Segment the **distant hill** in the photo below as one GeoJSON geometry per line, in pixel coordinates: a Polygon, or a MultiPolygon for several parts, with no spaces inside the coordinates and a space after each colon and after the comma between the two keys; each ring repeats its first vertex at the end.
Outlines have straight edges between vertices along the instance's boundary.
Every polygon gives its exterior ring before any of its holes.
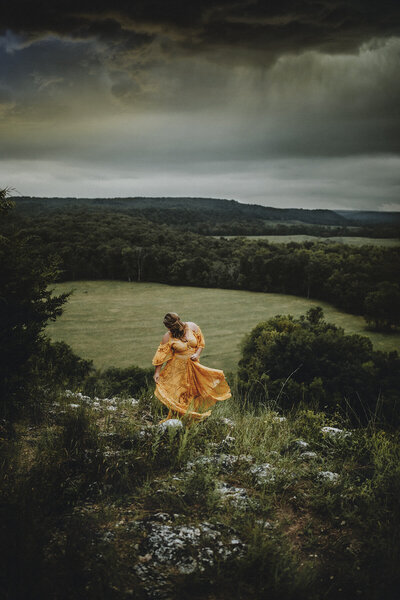
{"type": "MultiPolygon", "coordinates": [[[[233,200],[213,198],[177,197],[84,198],[34,197],[13,197],[16,204],[15,216],[24,218],[37,217],[46,218],[54,213],[97,212],[117,218],[118,214],[124,214],[134,218],[143,218],[158,225],[162,224],[206,235],[244,235],[248,236],[272,234],[284,235],[288,234],[329,235],[363,235],[379,237],[399,237],[400,213],[392,212],[286,208],[268,207],[255,204],[246,204],[233,200]]],[[[87,218],[82,214],[82,219],[87,218]]]]}
{"type": "MultiPolygon", "coordinates": [[[[29,197],[13,197],[18,209],[29,212],[36,211],[57,210],[69,208],[111,209],[119,211],[179,211],[201,213],[206,219],[210,219],[210,212],[218,220],[224,221],[241,220],[260,220],[290,223],[303,223],[319,225],[342,226],[350,225],[347,218],[335,211],[324,209],[303,209],[267,207],[254,204],[246,204],[233,200],[209,198],[173,197],[148,198],[144,197],[122,198],[59,198],[29,197]]],[[[200,214],[196,215],[201,218],[200,214]]]]}
{"type": "Polygon", "coordinates": [[[400,224],[400,212],[372,211],[343,210],[342,210],[336,211],[336,213],[343,217],[352,224],[357,225],[370,225],[393,224],[400,224]]]}

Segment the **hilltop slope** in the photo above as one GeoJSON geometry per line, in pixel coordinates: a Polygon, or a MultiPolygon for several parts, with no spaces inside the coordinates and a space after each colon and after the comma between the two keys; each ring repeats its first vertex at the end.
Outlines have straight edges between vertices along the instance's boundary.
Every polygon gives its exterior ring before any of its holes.
{"type": "Polygon", "coordinates": [[[13,197],[18,209],[31,212],[36,211],[66,209],[70,208],[111,209],[119,211],[186,211],[202,214],[209,219],[212,212],[213,219],[224,220],[231,220],[235,219],[276,221],[289,223],[298,222],[320,225],[331,225],[342,226],[349,224],[346,218],[332,210],[322,209],[311,209],[279,208],[241,203],[234,200],[207,198],[193,198],[189,197],[171,198],[147,198],[143,197],[123,198],[55,198],[33,197],[13,197]]]}

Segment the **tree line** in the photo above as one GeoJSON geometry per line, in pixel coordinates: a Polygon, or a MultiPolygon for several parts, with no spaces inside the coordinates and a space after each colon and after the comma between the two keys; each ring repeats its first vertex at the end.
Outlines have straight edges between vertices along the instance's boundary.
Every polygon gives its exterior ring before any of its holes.
{"type": "Polygon", "coordinates": [[[391,248],[368,245],[356,246],[308,241],[300,243],[274,244],[264,240],[212,238],[163,224],[156,225],[145,218],[106,210],[91,211],[78,209],[46,213],[36,217],[14,213],[7,226],[3,224],[2,232],[12,231],[18,239],[30,240],[31,252],[39,259],[58,258],[61,280],[104,279],[132,281],[147,281],[172,284],[235,289],[296,295],[330,302],[347,312],[364,315],[372,327],[387,329],[400,324],[400,248],[391,248]]]}
{"type": "Polygon", "coordinates": [[[317,209],[296,209],[269,207],[245,204],[232,200],[205,198],[43,198],[16,197],[16,209],[21,215],[37,217],[52,212],[60,213],[75,210],[119,212],[133,217],[144,218],[158,225],[165,224],[203,235],[232,236],[273,235],[311,235],[321,237],[356,236],[376,238],[400,238],[400,220],[396,213],[380,213],[364,211],[357,211],[345,216],[333,210],[317,209]]]}

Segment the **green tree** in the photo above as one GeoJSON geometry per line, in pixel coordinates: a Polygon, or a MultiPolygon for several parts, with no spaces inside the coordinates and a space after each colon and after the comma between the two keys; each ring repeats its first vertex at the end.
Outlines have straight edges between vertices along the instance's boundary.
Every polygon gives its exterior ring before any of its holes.
{"type": "Polygon", "coordinates": [[[257,325],[246,337],[242,346],[242,357],[239,363],[238,375],[239,387],[255,404],[268,398],[279,402],[282,407],[289,407],[301,403],[310,404],[317,408],[335,411],[338,406],[357,420],[364,421],[374,413],[379,399],[380,410],[384,410],[386,419],[399,423],[395,408],[399,401],[400,375],[400,360],[397,353],[375,352],[368,337],[356,335],[345,335],[344,330],[324,321],[320,306],[308,311],[307,316],[296,319],[290,315],[279,315],[257,325]]]}
{"type": "Polygon", "coordinates": [[[380,283],[375,291],[368,293],[365,299],[365,318],[367,323],[378,329],[390,329],[391,327],[400,325],[400,290],[399,285],[386,281],[380,283]]]}
{"type": "Polygon", "coordinates": [[[314,306],[316,307],[312,307],[307,311],[306,316],[307,319],[311,324],[316,325],[321,321],[322,321],[324,316],[323,309],[319,306],[314,306]]]}
{"type": "MultiPolygon", "coordinates": [[[[21,238],[16,232],[8,236],[0,235],[0,388],[2,417],[13,419],[19,416],[32,404],[37,386],[37,373],[33,365],[33,359],[39,354],[44,338],[43,331],[49,320],[55,320],[61,313],[68,294],[64,294],[54,297],[48,287],[57,275],[57,263],[53,260],[45,261],[36,257],[34,249],[27,238],[21,238]]],[[[0,212],[4,220],[10,208],[7,188],[0,191],[0,212]]]]}

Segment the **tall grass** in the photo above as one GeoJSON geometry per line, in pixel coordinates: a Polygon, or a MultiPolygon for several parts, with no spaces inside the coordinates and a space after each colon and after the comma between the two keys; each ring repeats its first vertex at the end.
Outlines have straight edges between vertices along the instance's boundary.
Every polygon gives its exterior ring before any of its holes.
{"type": "Polygon", "coordinates": [[[186,576],[171,570],[167,573],[174,590],[170,598],[271,598],[329,599],[362,597],[376,600],[396,598],[399,587],[400,491],[400,442],[397,434],[382,431],[372,419],[368,427],[353,430],[349,436],[329,436],[320,430],[325,425],[349,427],[342,414],[339,419],[299,407],[281,416],[274,401],[265,397],[264,406],[257,407],[236,395],[215,407],[209,419],[194,426],[163,430],[156,425],[165,410],[149,390],[143,392],[137,405],[118,402],[116,412],[97,411],[89,405],[74,409],[67,398],[36,428],[20,425],[16,439],[4,439],[1,448],[1,498],[2,570],[0,584],[5,599],[82,598],[146,598],[145,590],[131,566],[141,561],[136,548],[143,538],[132,525],[161,511],[189,525],[207,521],[233,531],[245,546],[244,555],[224,561],[217,560],[211,569],[186,576]],[[248,500],[236,503],[224,496],[219,487],[222,483],[245,491],[248,500]],[[259,481],[249,467],[270,464],[274,477],[259,481]],[[240,457],[225,470],[213,457],[240,457]],[[299,440],[308,443],[307,451],[315,452],[314,458],[304,458],[299,440]],[[335,482],[320,476],[321,472],[339,473],[335,482]],[[187,470],[188,460],[198,466],[187,470]]]}

